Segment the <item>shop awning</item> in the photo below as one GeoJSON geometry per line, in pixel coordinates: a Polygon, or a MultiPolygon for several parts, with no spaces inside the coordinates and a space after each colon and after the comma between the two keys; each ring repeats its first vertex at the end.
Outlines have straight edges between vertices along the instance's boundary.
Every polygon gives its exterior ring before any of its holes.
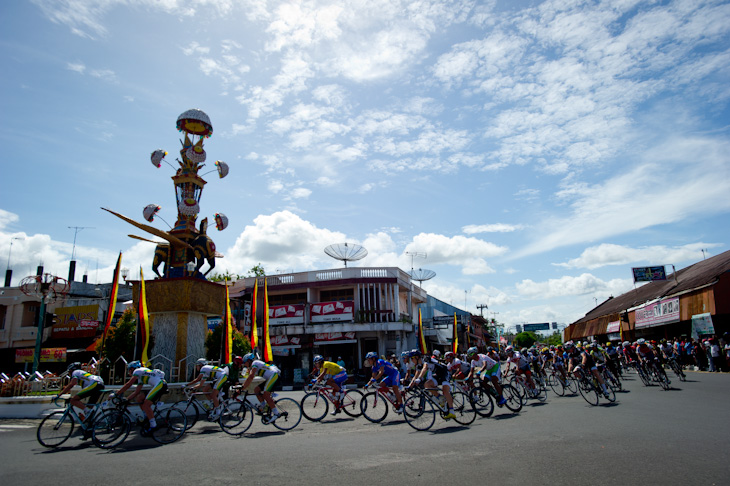
{"type": "Polygon", "coordinates": [[[345,340],[323,341],[314,341],[314,345],[320,345],[339,344],[352,344],[357,343],[357,340],[353,339],[351,340],[347,339],[349,340],[345,340]]]}

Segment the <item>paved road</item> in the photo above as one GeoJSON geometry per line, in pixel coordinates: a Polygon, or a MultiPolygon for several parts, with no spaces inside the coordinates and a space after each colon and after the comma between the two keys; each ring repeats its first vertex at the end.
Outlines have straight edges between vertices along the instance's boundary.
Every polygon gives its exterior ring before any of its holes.
{"type": "Polygon", "coordinates": [[[674,388],[665,392],[657,386],[646,388],[636,379],[625,382],[628,392],[620,393],[617,404],[591,407],[579,396],[561,398],[550,393],[547,403],[528,405],[518,416],[499,409],[492,418],[476,420],[469,428],[439,421],[431,432],[416,432],[391,412],[383,425],[370,424],[362,418],[329,417],[322,423],[303,422],[295,431],[283,433],[257,422],[249,435],[237,439],[221,433],[215,425],[196,425],[180,442],[162,447],[148,439],[133,436],[120,449],[107,453],[73,437],[62,450],[46,450],[35,441],[35,421],[0,421],[0,451],[3,485],[48,483],[61,476],[78,485],[95,484],[193,485],[208,484],[343,484],[350,486],[365,484],[412,484],[419,480],[434,484],[548,484],[728,484],[730,470],[730,375],[689,372],[685,384],[673,379],[674,388]]]}

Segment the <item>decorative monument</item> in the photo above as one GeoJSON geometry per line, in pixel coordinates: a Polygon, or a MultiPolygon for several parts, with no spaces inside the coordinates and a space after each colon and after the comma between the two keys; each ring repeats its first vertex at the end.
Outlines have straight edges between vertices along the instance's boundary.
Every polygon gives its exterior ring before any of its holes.
{"type": "MultiPolygon", "coordinates": [[[[214,169],[203,174],[197,174],[206,164],[207,155],[203,146],[204,140],[212,135],[213,127],[207,114],[198,109],[190,109],[181,114],[177,120],[176,127],[184,136],[177,169],[165,159],[167,152],[161,149],[155,150],[151,155],[151,163],[159,169],[164,162],[176,171],[172,178],[175,190],[177,218],[173,227],[166,231],[133,220],[109,209],[101,208],[138,228],[163,240],[157,241],[134,235],[128,235],[132,238],[157,244],[151,268],[158,277],[153,281],[146,282],[147,302],[150,316],[153,342],[152,361],[159,356],[174,366],[186,358],[204,356],[204,341],[207,330],[207,315],[222,315],[225,304],[225,288],[218,284],[207,282],[205,278],[215,267],[215,259],[224,256],[216,252],[216,246],[208,234],[208,217],[197,223],[197,219],[200,212],[200,200],[206,182],[201,176],[215,171],[221,179],[229,173],[229,166],[224,162],[216,160],[214,169]],[[202,267],[207,263],[209,268],[202,274],[202,267]]],[[[157,216],[162,207],[155,204],[149,204],[143,208],[143,218],[152,223],[157,216]]],[[[214,218],[216,228],[221,231],[227,227],[228,219],[223,213],[215,213],[214,218]]],[[[140,295],[137,288],[133,295],[140,295]]]]}

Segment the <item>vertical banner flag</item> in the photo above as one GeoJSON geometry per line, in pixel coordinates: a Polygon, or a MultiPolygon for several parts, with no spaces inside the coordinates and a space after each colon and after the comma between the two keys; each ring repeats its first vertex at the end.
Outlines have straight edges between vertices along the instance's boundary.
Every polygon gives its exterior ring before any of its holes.
{"type": "Polygon", "coordinates": [[[140,338],[138,341],[138,345],[141,350],[140,356],[140,360],[143,366],[147,365],[149,360],[148,353],[150,329],[148,311],[147,309],[145,283],[142,268],[140,266],[140,290],[138,306],[139,319],[138,317],[140,338]]]}
{"type": "Polygon", "coordinates": [[[419,349],[422,354],[426,354],[427,350],[422,320],[421,310],[419,307],[418,314],[418,341],[419,349]]]}
{"type": "Polygon", "coordinates": [[[120,274],[121,262],[122,256],[122,252],[120,252],[116,265],[113,279],[112,283],[112,287],[106,320],[102,339],[105,339],[106,335],[111,323],[115,313],[115,308],[117,300],[118,290],[118,282],[120,274]]]}
{"type": "Polygon", "coordinates": [[[255,277],[251,307],[250,311],[251,319],[251,331],[250,340],[252,352],[256,350],[258,344],[257,325],[256,319],[257,309],[257,297],[258,279],[255,277]]]}
{"type": "Polygon", "coordinates": [[[455,312],[454,314],[453,330],[452,341],[452,352],[456,354],[457,353],[458,345],[457,323],[457,316],[455,312]]]}
{"type": "Polygon", "coordinates": [[[233,342],[232,338],[233,328],[232,324],[233,318],[230,307],[229,292],[227,283],[227,279],[224,279],[224,284],[226,289],[225,302],[224,318],[221,324],[223,326],[222,331],[221,362],[224,364],[232,362],[232,354],[233,342]]]}
{"type": "Polygon", "coordinates": [[[273,361],[273,357],[270,340],[269,331],[269,306],[268,299],[267,280],[264,276],[264,288],[265,292],[264,297],[264,316],[263,335],[264,343],[262,347],[263,355],[263,361],[267,363],[273,361]]]}

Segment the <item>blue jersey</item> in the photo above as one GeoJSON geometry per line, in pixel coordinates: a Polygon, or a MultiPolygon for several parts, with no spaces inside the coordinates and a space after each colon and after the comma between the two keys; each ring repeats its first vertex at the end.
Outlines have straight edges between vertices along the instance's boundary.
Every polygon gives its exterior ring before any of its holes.
{"type": "Polygon", "coordinates": [[[380,358],[373,367],[372,370],[373,373],[378,373],[382,368],[384,376],[391,376],[399,373],[397,369],[389,362],[380,358]]]}

